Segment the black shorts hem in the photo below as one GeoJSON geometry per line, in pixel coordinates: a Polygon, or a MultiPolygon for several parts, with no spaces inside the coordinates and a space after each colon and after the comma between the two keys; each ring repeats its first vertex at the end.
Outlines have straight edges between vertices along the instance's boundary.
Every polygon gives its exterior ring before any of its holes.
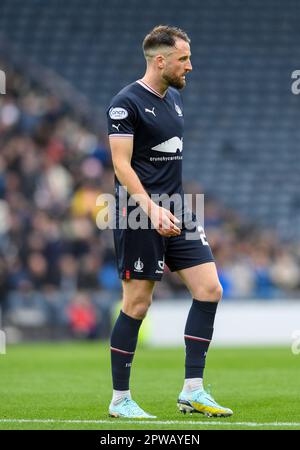
{"type": "Polygon", "coordinates": [[[131,273],[129,277],[127,277],[125,273],[121,273],[120,272],[119,277],[121,280],[128,280],[133,279],[142,280],[157,281],[161,281],[163,274],[159,275],[161,276],[142,275],[144,274],[131,273]]]}
{"type": "Polygon", "coordinates": [[[199,265],[211,262],[214,262],[215,264],[215,259],[211,258],[209,258],[200,260],[190,263],[184,264],[179,267],[173,268],[173,267],[171,268],[168,266],[171,272],[175,272],[181,270],[193,267],[199,265]]]}

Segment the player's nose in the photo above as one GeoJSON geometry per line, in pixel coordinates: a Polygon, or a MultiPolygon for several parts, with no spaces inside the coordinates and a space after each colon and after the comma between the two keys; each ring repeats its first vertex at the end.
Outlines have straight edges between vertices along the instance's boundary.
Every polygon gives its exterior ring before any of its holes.
{"type": "Polygon", "coordinates": [[[188,61],[186,66],[185,69],[187,72],[193,71],[191,70],[193,69],[192,66],[191,61],[188,61]]]}

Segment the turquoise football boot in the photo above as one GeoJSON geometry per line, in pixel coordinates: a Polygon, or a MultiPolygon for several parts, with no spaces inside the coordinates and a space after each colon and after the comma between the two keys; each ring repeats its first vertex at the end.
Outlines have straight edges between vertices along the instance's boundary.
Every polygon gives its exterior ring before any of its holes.
{"type": "Polygon", "coordinates": [[[149,414],[139,407],[136,402],[126,396],[123,400],[116,404],[111,403],[109,407],[109,417],[119,418],[142,419],[155,419],[156,417],[149,414]]]}

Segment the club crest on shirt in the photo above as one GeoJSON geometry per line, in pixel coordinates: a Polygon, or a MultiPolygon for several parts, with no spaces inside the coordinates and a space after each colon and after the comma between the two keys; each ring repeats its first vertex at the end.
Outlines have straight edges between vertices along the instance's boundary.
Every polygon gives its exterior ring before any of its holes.
{"type": "Polygon", "coordinates": [[[137,261],[135,261],[134,266],[134,271],[141,272],[143,271],[144,264],[143,263],[139,257],[137,261]]]}

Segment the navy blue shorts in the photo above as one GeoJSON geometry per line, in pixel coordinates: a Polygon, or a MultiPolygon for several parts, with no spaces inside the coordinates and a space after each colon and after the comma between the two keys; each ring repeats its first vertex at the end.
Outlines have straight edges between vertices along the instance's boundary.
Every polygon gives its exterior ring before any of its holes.
{"type": "Polygon", "coordinates": [[[120,279],[143,279],[160,281],[164,272],[164,266],[167,265],[172,272],[209,262],[214,262],[214,258],[210,247],[206,239],[203,228],[198,223],[192,228],[187,229],[184,225],[179,236],[163,237],[154,229],[114,229],[114,239],[118,271],[120,279]]]}

